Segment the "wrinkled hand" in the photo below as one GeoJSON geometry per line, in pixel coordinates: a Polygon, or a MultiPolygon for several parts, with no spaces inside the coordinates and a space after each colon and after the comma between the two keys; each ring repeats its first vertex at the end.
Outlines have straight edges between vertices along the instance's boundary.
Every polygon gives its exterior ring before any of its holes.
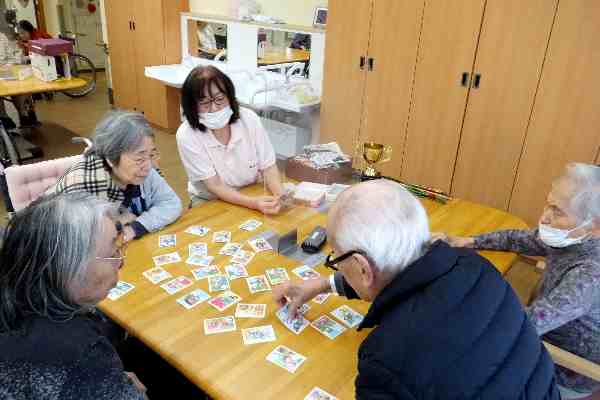
{"type": "Polygon", "coordinates": [[[276,214],[280,212],[281,206],[279,201],[277,197],[271,196],[261,196],[256,199],[256,208],[261,212],[265,214],[276,214]]]}
{"type": "Polygon", "coordinates": [[[146,394],[147,390],[147,389],[144,384],[140,381],[134,372],[128,372],[126,371],[125,373],[127,377],[130,381],[138,390],[144,394],[145,398],[147,398],[146,394]]]}
{"type": "Polygon", "coordinates": [[[432,232],[431,234],[430,243],[433,243],[439,240],[441,240],[453,247],[472,247],[474,243],[474,239],[471,237],[449,236],[444,233],[438,232],[432,232]]]}
{"type": "Polygon", "coordinates": [[[135,238],[135,232],[131,226],[124,226],[123,231],[123,239],[125,242],[129,242],[135,238]]]}
{"type": "Polygon", "coordinates": [[[330,291],[329,278],[323,277],[318,279],[310,279],[303,281],[289,281],[277,286],[273,288],[273,295],[276,303],[282,306],[289,303],[289,316],[293,319],[299,316],[298,310],[302,305],[321,293],[326,293],[330,291]]]}

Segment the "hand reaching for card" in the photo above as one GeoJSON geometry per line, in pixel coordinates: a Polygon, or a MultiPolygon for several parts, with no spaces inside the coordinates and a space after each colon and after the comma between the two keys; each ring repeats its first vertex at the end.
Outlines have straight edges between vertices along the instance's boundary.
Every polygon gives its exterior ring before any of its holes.
{"type": "Polygon", "coordinates": [[[256,203],[256,208],[261,212],[265,214],[277,214],[280,210],[281,206],[279,201],[277,197],[269,196],[260,196],[255,199],[256,203]]]}
{"type": "Polygon", "coordinates": [[[291,318],[295,318],[299,315],[298,310],[302,305],[321,293],[326,293],[330,291],[329,281],[327,277],[323,277],[318,279],[312,279],[301,281],[296,281],[286,282],[273,288],[273,295],[276,302],[281,306],[289,303],[289,314],[291,318]]]}
{"type": "Polygon", "coordinates": [[[433,243],[439,240],[441,240],[453,247],[472,247],[474,243],[474,238],[470,237],[451,236],[444,233],[438,232],[432,232],[431,234],[430,243],[433,243]]]}

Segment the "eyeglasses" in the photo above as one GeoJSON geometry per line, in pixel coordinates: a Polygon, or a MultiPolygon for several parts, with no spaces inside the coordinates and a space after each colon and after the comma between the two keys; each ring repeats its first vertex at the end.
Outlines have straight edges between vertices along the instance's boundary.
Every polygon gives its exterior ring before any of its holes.
{"type": "Polygon", "coordinates": [[[131,159],[136,165],[137,166],[143,166],[147,161],[153,162],[158,161],[160,158],[160,154],[158,150],[154,150],[147,156],[141,155],[133,157],[131,157],[131,159]]]}
{"type": "Polygon", "coordinates": [[[199,101],[198,104],[200,108],[206,110],[210,108],[211,104],[213,104],[213,103],[217,106],[222,106],[226,104],[228,100],[228,99],[224,94],[220,94],[212,98],[206,98],[199,101]]]}
{"type": "Polygon", "coordinates": [[[115,240],[116,247],[115,251],[111,257],[94,257],[98,260],[122,264],[125,258],[125,249],[126,243],[124,239],[124,235],[123,226],[120,221],[115,221],[115,228],[117,232],[117,236],[115,240]]]}
{"type": "Polygon", "coordinates": [[[334,253],[333,251],[328,254],[324,263],[325,266],[332,269],[336,271],[340,271],[336,265],[355,254],[360,254],[364,256],[366,254],[362,251],[358,250],[353,250],[348,252],[347,252],[336,258],[334,258],[334,253]]]}

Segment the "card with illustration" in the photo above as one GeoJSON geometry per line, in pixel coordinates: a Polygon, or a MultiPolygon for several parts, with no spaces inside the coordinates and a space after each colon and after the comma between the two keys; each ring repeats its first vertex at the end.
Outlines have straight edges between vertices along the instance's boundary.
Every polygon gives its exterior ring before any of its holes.
{"type": "Polygon", "coordinates": [[[238,303],[235,314],[235,318],[264,318],[266,314],[266,304],[256,304],[238,303]]]}
{"type": "Polygon", "coordinates": [[[289,329],[296,334],[300,333],[311,323],[300,313],[295,319],[291,319],[289,315],[288,304],[279,309],[276,313],[277,318],[289,329]]]}
{"type": "Polygon", "coordinates": [[[226,243],[231,241],[231,232],[227,231],[218,231],[213,233],[213,242],[218,243],[226,243]]]}
{"type": "Polygon", "coordinates": [[[364,316],[346,305],[342,305],[330,313],[344,324],[350,328],[353,328],[357,326],[363,321],[364,316]]]}
{"type": "Polygon", "coordinates": [[[221,273],[218,267],[214,265],[209,266],[197,268],[192,270],[192,273],[196,281],[197,280],[202,280],[202,279],[217,275],[221,273]]]}
{"type": "Polygon", "coordinates": [[[204,326],[205,334],[207,335],[226,332],[234,331],[236,330],[236,326],[234,317],[230,316],[222,317],[208,319],[204,319],[204,326]]]}
{"type": "Polygon", "coordinates": [[[176,235],[174,234],[165,234],[167,235],[163,235],[159,236],[159,247],[161,248],[172,247],[176,246],[176,235]]]}
{"type": "Polygon", "coordinates": [[[263,238],[259,237],[248,241],[248,245],[257,253],[264,251],[269,251],[273,250],[273,249],[269,242],[263,238]]]}
{"type": "Polygon", "coordinates": [[[255,254],[254,252],[242,250],[240,250],[234,254],[230,261],[233,263],[240,264],[246,266],[251,261],[255,254]]]}
{"type": "Polygon", "coordinates": [[[187,258],[186,263],[186,264],[190,265],[206,267],[210,266],[215,257],[211,256],[206,256],[192,255],[187,258]]]}
{"type": "Polygon", "coordinates": [[[152,257],[156,267],[168,264],[181,262],[181,258],[177,252],[173,252],[173,253],[164,254],[152,257]]]}
{"type": "Polygon", "coordinates": [[[197,243],[192,243],[188,245],[189,252],[189,256],[207,256],[208,254],[208,247],[206,243],[202,242],[195,242],[197,243]]]}
{"type": "Polygon", "coordinates": [[[303,399],[306,400],[338,400],[336,397],[327,392],[322,389],[316,387],[311,390],[311,392],[303,399]]]}
{"type": "Polygon", "coordinates": [[[244,329],[242,329],[242,335],[244,344],[247,345],[270,342],[276,340],[275,332],[271,325],[265,325],[267,326],[262,326],[244,329]]]}
{"type": "Polygon", "coordinates": [[[180,291],[192,285],[194,281],[184,276],[180,276],[160,286],[162,287],[167,293],[171,295],[180,291]]]}
{"type": "Polygon", "coordinates": [[[332,319],[325,315],[324,315],[319,318],[311,323],[311,326],[316,329],[324,335],[330,339],[334,339],[341,334],[346,330],[346,328],[332,319]]]}
{"type": "Polygon", "coordinates": [[[122,281],[118,281],[116,285],[116,286],[111,289],[110,290],[107,296],[109,300],[116,300],[135,288],[136,287],[132,284],[122,281]]]}
{"type": "Polygon", "coordinates": [[[266,358],[267,360],[292,373],[294,373],[306,359],[306,357],[298,353],[283,345],[278,345],[266,358]]]}
{"type": "Polygon", "coordinates": [[[241,299],[241,297],[234,293],[230,291],[226,291],[219,295],[214,297],[207,302],[214,307],[219,311],[223,311],[234,304],[238,303],[241,299]]]}
{"type": "Polygon", "coordinates": [[[231,242],[226,244],[220,249],[219,254],[222,255],[232,256],[236,254],[242,247],[242,245],[238,243],[235,243],[231,242]]]}
{"type": "Polygon", "coordinates": [[[237,264],[229,264],[224,267],[224,268],[227,275],[230,280],[233,280],[241,278],[248,277],[248,273],[246,269],[243,265],[237,264]]]}
{"type": "Polygon", "coordinates": [[[182,297],[177,300],[178,303],[187,309],[191,309],[205,301],[211,297],[207,293],[200,289],[197,289],[193,291],[182,297]]]}
{"type": "Polygon", "coordinates": [[[308,266],[304,265],[302,265],[291,271],[300,278],[304,280],[311,279],[316,279],[320,277],[320,274],[308,266]]]}
{"type": "Polygon", "coordinates": [[[255,276],[246,278],[249,289],[252,294],[259,292],[267,291],[272,290],[268,282],[266,277],[264,275],[255,276]]]}
{"type": "Polygon", "coordinates": [[[161,267],[157,267],[153,268],[143,272],[143,276],[147,279],[154,284],[156,284],[162,281],[172,277],[172,275],[167,271],[161,267]]]}
{"type": "Polygon", "coordinates": [[[191,226],[186,229],[185,232],[194,235],[199,236],[201,237],[206,235],[210,230],[209,228],[203,226],[197,225],[195,226],[191,226]]]}
{"type": "Polygon", "coordinates": [[[221,274],[217,275],[211,276],[208,278],[209,284],[209,291],[211,292],[228,290],[230,288],[228,279],[225,275],[221,274]]]}
{"type": "Polygon", "coordinates": [[[277,285],[289,280],[289,277],[285,268],[281,267],[275,267],[277,268],[266,269],[265,273],[269,280],[272,286],[273,285],[277,285]]]}
{"type": "Polygon", "coordinates": [[[332,293],[324,293],[317,295],[313,300],[314,302],[318,304],[322,304],[328,299],[331,294],[332,293]]]}
{"type": "Polygon", "coordinates": [[[258,221],[259,220],[250,219],[239,226],[240,229],[248,231],[253,231],[262,225],[262,222],[258,221]]]}

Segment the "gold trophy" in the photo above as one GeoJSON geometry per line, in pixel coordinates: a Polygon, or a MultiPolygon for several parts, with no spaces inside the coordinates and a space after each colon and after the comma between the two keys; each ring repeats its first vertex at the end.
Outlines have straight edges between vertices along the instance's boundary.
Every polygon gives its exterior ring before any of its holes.
{"type": "Polygon", "coordinates": [[[372,142],[362,143],[362,155],[367,165],[361,175],[361,181],[376,179],[380,178],[381,174],[374,168],[374,164],[387,162],[391,159],[392,147],[388,145],[384,145],[372,142]]]}

